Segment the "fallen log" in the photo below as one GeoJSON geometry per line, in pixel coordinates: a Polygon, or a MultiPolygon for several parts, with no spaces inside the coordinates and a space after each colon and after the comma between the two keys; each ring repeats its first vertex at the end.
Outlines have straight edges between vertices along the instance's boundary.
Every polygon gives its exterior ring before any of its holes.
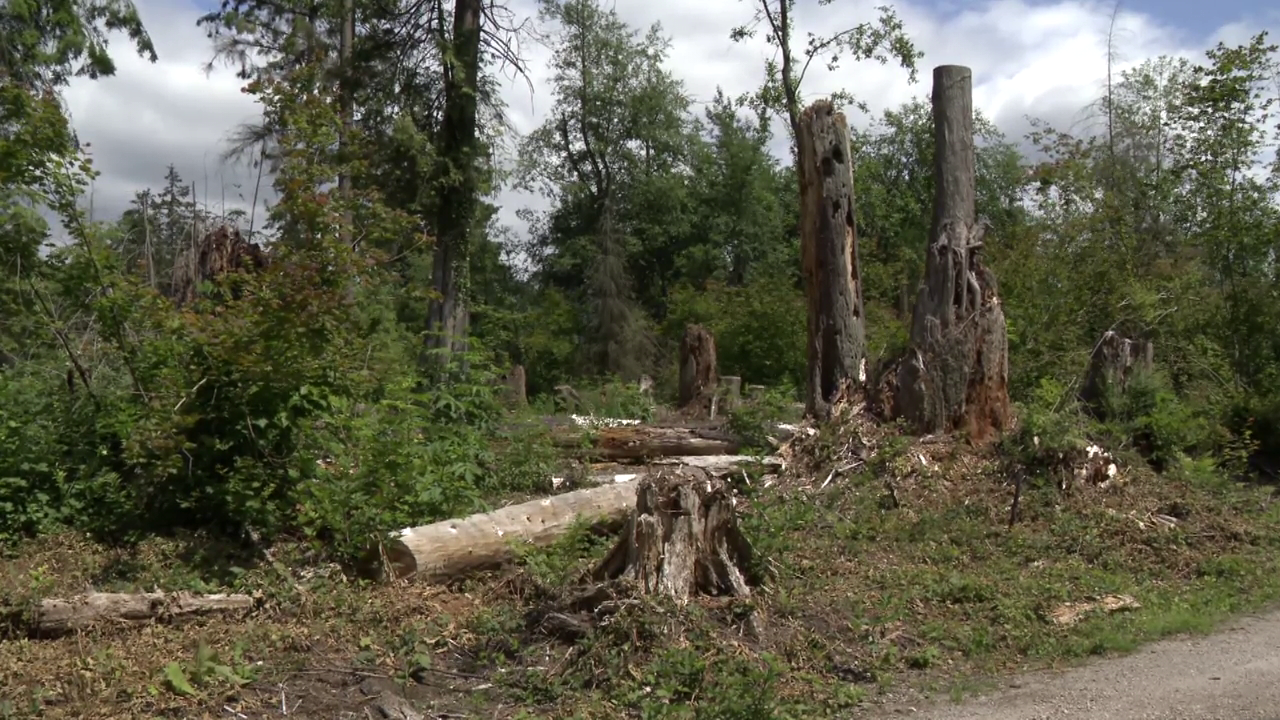
{"type": "Polygon", "coordinates": [[[25,610],[14,609],[4,613],[10,627],[24,628],[29,635],[37,637],[57,637],[102,624],[134,626],[156,623],[177,623],[204,616],[234,613],[246,613],[254,608],[254,599],[247,595],[237,594],[222,594],[200,595],[184,592],[171,593],[152,592],[148,593],[92,593],[67,599],[44,599],[36,607],[25,610]]]}
{"type": "Polygon", "coordinates": [[[602,526],[620,525],[635,504],[637,480],[605,484],[506,507],[494,511],[402,530],[381,548],[381,556],[367,557],[364,571],[379,577],[404,578],[433,582],[452,579],[469,572],[497,566],[514,557],[513,542],[544,546],[563,536],[580,518],[602,526]]]}
{"type": "MultiPolygon", "coordinates": [[[[588,473],[581,483],[588,485],[599,485],[633,480],[639,478],[639,472],[679,466],[695,467],[707,471],[712,477],[721,478],[753,465],[763,466],[766,470],[776,472],[782,468],[783,462],[781,458],[773,456],[735,455],[713,455],[709,456],[682,456],[653,459],[642,468],[616,463],[598,463],[591,465],[588,473]]],[[[565,479],[561,477],[552,477],[553,487],[559,487],[565,479]]]]}
{"type": "Polygon", "coordinates": [[[559,448],[575,451],[582,456],[603,459],[640,459],[657,457],[731,455],[739,451],[740,443],[733,435],[720,431],[709,429],[632,425],[613,427],[603,427],[590,432],[558,431],[553,436],[553,442],[559,448]]]}

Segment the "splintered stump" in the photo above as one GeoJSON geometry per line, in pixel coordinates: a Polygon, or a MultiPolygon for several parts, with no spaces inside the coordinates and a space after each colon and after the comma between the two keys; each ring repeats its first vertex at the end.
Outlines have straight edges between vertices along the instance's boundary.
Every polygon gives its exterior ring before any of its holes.
{"type": "Polygon", "coordinates": [[[1091,356],[1087,375],[1080,393],[1081,399],[1099,420],[1105,420],[1107,415],[1107,399],[1110,394],[1124,391],[1133,375],[1152,371],[1154,363],[1154,348],[1152,342],[1131,340],[1111,331],[1107,331],[1098,342],[1091,356]]]}
{"type": "Polygon", "coordinates": [[[848,386],[859,386],[864,380],[865,320],[854,214],[853,160],[850,148],[850,134],[846,119],[828,100],[819,100],[804,111],[798,130],[798,165],[801,189],[801,250],[808,309],[808,348],[806,413],[815,417],[827,417],[839,391],[848,386]]]}
{"type": "Polygon", "coordinates": [[[201,285],[238,272],[253,272],[268,265],[268,257],[259,246],[246,240],[237,228],[223,225],[209,231],[195,244],[183,250],[173,266],[171,286],[171,297],[177,305],[184,306],[193,303],[199,295],[201,285]]]}
{"type": "Polygon", "coordinates": [[[680,347],[679,407],[686,410],[708,410],[718,384],[716,350],[714,338],[708,330],[700,325],[692,324],[687,326],[680,347]]]}
{"type": "Polygon", "coordinates": [[[751,595],[746,573],[753,549],[737,526],[732,490],[724,483],[698,468],[682,468],[668,472],[659,472],[642,479],[637,489],[635,508],[623,529],[619,542],[594,571],[595,581],[629,579],[645,594],[662,594],[682,604],[695,596],[727,596],[746,598],[751,595]]]}
{"type": "Polygon", "coordinates": [[[971,70],[960,66],[935,67],[932,98],[935,148],[935,184],[934,215],[926,257],[925,276],[913,312],[909,350],[897,369],[892,413],[909,421],[921,433],[964,430],[975,444],[985,442],[1004,430],[1009,423],[1007,328],[994,275],[982,260],[985,225],[976,220],[975,200],[976,192],[971,70]]]}

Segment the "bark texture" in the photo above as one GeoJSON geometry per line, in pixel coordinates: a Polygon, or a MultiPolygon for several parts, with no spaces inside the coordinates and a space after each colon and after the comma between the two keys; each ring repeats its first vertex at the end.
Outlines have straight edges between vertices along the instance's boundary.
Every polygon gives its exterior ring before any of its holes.
{"type": "Polygon", "coordinates": [[[681,409],[709,408],[718,384],[716,350],[714,338],[706,328],[697,324],[687,325],[680,347],[679,405],[681,409]]]}
{"type": "Polygon", "coordinates": [[[594,579],[600,581],[624,578],[634,581],[644,594],[664,594],[682,603],[697,595],[748,597],[750,593],[747,574],[752,552],[751,546],[737,525],[732,492],[724,483],[698,468],[681,468],[651,475],[640,481],[634,508],[618,543],[594,571],[594,579]]]}
{"type": "Polygon", "coordinates": [[[1107,331],[1100,339],[1091,356],[1088,371],[1080,395],[1081,399],[1098,419],[1105,420],[1108,413],[1107,400],[1110,393],[1123,392],[1132,376],[1137,373],[1151,371],[1154,365],[1154,345],[1148,341],[1137,341],[1126,338],[1112,331],[1107,331]]]}
{"type": "Polygon", "coordinates": [[[983,443],[1007,428],[1009,421],[1007,330],[994,275],[981,259],[985,228],[975,217],[975,156],[973,140],[972,75],[968,67],[943,65],[934,69],[932,97],[935,147],[935,188],[934,213],[923,281],[913,312],[909,350],[899,366],[894,411],[922,432],[966,431],[973,442],[983,443]]]}
{"type": "Polygon", "coordinates": [[[135,626],[156,623],[172,623],[215,614],[246,613],[254,608],[254,600],[248,595],[229,594],[197,595],[185,592],[173,593],[154,592],[133,594],[123,593],[92,593],[68,599],[45,599],[29,613],[15,612],[7,613],[11,625],[25,625],[29,634],[38,637],[56,637],[102,625],[135,626]]]}
{"type": "Polygon", "coordinates": [[[820,100],[811,105],[801,116],[797,141],[801,189],[801,246],[808,305],[808,358],[806,412],[814,417],[826,417],[837,394],[845,385],[858,386],[862,383],[862,365],[865,355],[865,320],[854,214],[853,172],[847,121],[828,100],[820,100]]]}
{"type": "Polygon", "coordinates": [[[403,530],[382,549],[387,565],[384,569],[381,556],[366,558],[365,572],[379,576],[386,568],[394,578],[410,578],[427,582],[449,580],[469,572],[499,565],[513,557],[512,543],[526,543],[541,546],[551,543],[566,533],[581,516],[603,524],[621,523],[635,503],[637,479],[578,490],[506,507],[494,511],[403,530]]]}

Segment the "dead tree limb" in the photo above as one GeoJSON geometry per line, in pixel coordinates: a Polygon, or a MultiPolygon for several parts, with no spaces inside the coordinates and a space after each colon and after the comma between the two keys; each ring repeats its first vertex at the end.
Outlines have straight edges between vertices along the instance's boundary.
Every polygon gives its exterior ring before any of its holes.
{"type": "Polygon", "coordinates": [[[45,599],[29,611],[13,610],[7,612],[10,626],[24,626],[29,634],[36,637],[56,637],[102,625],[135,626],[156,623],[175,623],[203,616],[248,612],[254,608],[254,599],[247,595],[229,594],[197,595],[184,592],[172,593],[152,592],[148,593],[94,593],[67,599],[45,599]]]}

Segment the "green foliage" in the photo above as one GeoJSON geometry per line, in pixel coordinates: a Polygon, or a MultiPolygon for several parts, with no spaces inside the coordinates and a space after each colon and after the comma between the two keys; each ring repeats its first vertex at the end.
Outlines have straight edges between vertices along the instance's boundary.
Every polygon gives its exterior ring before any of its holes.
{"type": "Polygon", "coordinates": [[[806,309],[803,294],[791,286],[762,278],[753,280],[744,286],[711,284],[701,292],[685,286],[672,294],[671,311],[666,323],[666,333],[673,343],[681,337],[687,324],[700,323],[710,330],[715,339],[720,375],[740,375],[745,383],[802,386],[805,366],[806,309]]]}
{"type": "Polygon", "coordinates": [[[744,399],[738,406],[729,411],[729,428],[740,440],[747,451],[767,453],[772,450],[773,445],[768,438],[777,436],[776,425],[782,422],[793,422],[798,420],[795,408],[797,393],[793,385],[792,386],[766,387],[765,391],[758,397],[744,399]]]}

